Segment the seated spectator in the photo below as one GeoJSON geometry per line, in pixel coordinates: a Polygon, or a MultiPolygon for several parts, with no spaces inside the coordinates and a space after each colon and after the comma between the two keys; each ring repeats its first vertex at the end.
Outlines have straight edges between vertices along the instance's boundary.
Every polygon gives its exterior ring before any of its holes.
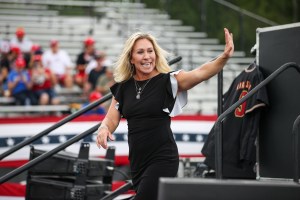
{"type": "MultiPolygon", "coordinates": [[[[88,111],[84,114],[87,115],[97,114],[101,115],[106,114],[106,111],[104,107],[101,104],[91,110],[88,111]]],[[[101,93],[97,92],[98,91],[94,91],[90,93],[89,98],[89,102],[84,104],[83,103],[83,107],[84,107],[97,100],[101,99],[102,97],[101,93]]]]}
{"type": "MultiPolygon", "coordinates": [[[[113,75],[113,70],[111,65],[107,67],[106,68],[105,75],[101,76],[103,75],[99,76],[99,77],[97,81],[96,88],[95,90],[99,92],[103,95],[105,95],[109,93],[110,91],[110,87],[115,83],[113,75]]],[[[103,103],[103,107],[105,107],[106,111],[107,111],[110,105],[111,101],[112,100],[109,100],[103,103]]]]}
{"type": "MultiPolygon", "coordinates": [[[[70,105],[70,109],[72,113],[76,112],[81,109],[87,106],[97,100],[101,99],[102,97],[101,93],[96,91],[94,91],[89,94],[88,102],[82,104],[80,103],[71,103],[70,105]]],[[[93,115],[97,114],[98,115],[102,115],[106,113],[105,107],[101,105],[103,104],[101,104],[90,110],[84,113],[84,115],[93,115]]]]}
{"type": "Polygon", "coordinates": [[[43,53],[42,47],[38,44],[33,44],[30,52],[30,57],[28,65],[28,69],[31,70],[34,66],[34,61],[35,63],[34,59],[36,55],[42,55],[43,53]]]}
{"type": "MultiPolygon", "coordinates": [[[[23,57],[23,55],[19,47],[17,46],[11,46],[10,49],[10,51],[8,55],[9,65],[10,63],[10,69],[14,69],[15,67],[15,62],[17,58],[22,57],[23,57]]],[[[26,69],[26,66],[25,67],[26,69]]]]}
{"type": "Polygon", "coordinates": [[[9,96],[8,88],[7,84],[7,80],[8,74],[10,70],[10,63],[9,58],[10,46],[8,41],[4,41],[3,39],[0,44],[0,54],[1,52],[0,61],[0,96],[9,96]]]}
{"type": "Polygon", "coordinates": [[[45,68],[49,68],[55,75],[56,79],[56,84],[62,87],[68,88],[72,88],[73,86],[73,78],[72,74],[73,66],[70,58],[68,53],[66,51],[59,49],[59,42],[56,40],[51,40],[50,43],[50,48],[52,49],[45,51],[45,52],[42,57],[42,61],[43,65],[45,68]]]}
{"type": "Polygon", "coordinates": [[[39,105],[56,105],[60,103],[58,98],[55,93],[54,89],[53,84],[55,81],[55,77],[53,73],[52,73],[50,69],[45,69],[42,64],[41,59],[42,55],[35,55],[33,61],[33,66],[31,70],[32,90],[35,97],[38,101],[39,105]]]}
{"type": "Polygon", "coordinates": [[[101,76],[97,79],[96,86],[95,90],[99,92],[103,95],[105,95],[109,93],[110,91],[110,87],[115,83],[113,75],[113,71],[112,66],[107,66],[105,71],[105,75],[101,76]]]}
{"type": "Polygon", "coordinates": [[[106,55],[102,52],[97,52],[95,56],[96,63],[96,67],[93,69],[91,71],[88,75],[88,78],[86,82],[85,81],[84,89],[84,93],[86,93],[87,94],[96,89],[97,81],[100,76],[105,76],[106,66],[104,66],[105,56],[106,55]]]}
{"type": "Polygon", "coordinates": [[[2,94],[7,97],[11,96],[10,90],[8,88],[8,75],[12,69],[15,69],[15,64],[16,59],[23,56],[19,47],[15,46],[11,46],[9,42],[7,41],[2,41],[1,44],[1,54],[0,79],[0,83],[2,90],[3,93],[2,94]]]}
{"type": "Polygon", "coordinates": [[[0,40],[0,51],[1,55],[3,53],[9,53],[10,49],[10,45],[11,46],[8,40],[0,40]]]}
{"type": "MultiPolygon", "coordinates": [[[[94,59],[90,61],[87,65],[85,70],[85,74],[89,74],[93,68],[94,69],[97,65],[97,61],[94,57],[94,59]]],[[[109,66],[113,65],[112,61],[109,59],[107,59],[106,55],[103,51],[102,54],[104,57],[103,65],[105,66],[109,66]]],[[[96,56],[97,52],[99,55],[99,50],[98,53],[96,50],[95,55],[96,56]]]]}
{"type": "Polygon", "coordinates": [[[95,45],[95,41],[93,38],[89,37],[84,40],[84,50],[77,56],[76,65],[75,83],[80,87],[83,88],[85,80],[86,80],[86,75],[85,70],[87,65],[94,59],[95,53],[95,48],[94,43],[95,45]]]}
{"type": "Polygon", "coordinates": [[[11,46],[15,46],[19,47],[20,51],[22,52],[23,56],[24,57],[26,62],[26,67],[29,61],[30,56],[30,52],[32,45],[32,41],[26,36],[25,35],[25,31],[23,27],[18,27],[16,30],[15,35],[10,41],[11,46]]]}
{"type": "Polygon", "coordinates": [[[36,99],[35,99],[31,90],[32,86],[29,74],[25,67],[26,64],[24,58],[20,58],[22,57],[16,59],[15,64],[15,69],[12,69],[8,75],[8,89],[10,90],[11,94],[15,99],[16,105],[33,105],[37,103],[36,99]]]}

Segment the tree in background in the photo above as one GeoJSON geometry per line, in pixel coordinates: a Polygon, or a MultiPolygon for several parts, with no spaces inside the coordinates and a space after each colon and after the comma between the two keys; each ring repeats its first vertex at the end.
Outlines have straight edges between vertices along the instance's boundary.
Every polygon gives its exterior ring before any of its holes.
{"type": "Polygon", "coordinates": [[[237,50],[244,50],[248,55],[250,50],[256,41],[256,29],[275,25],[286,24],[296,22],[300,20],[300,14],[299,10],[300,6],[300,0],[288,0],[284,1],[272,0],[251,0],[253,1],[245,0],[229,0],[225,1],[233,5],[250,12],[255,15],[260,16],[275,23],[265,23],[242,13],[229,8],[219,3],[224,1],[218,0],[186,0],[182,1],[176,0],[140,0],[140,2],[145,3],[147,7],[158,8],[170,14],[171,18],[183,20],[182,21],[184,25],[190,25],[194,27],[196,31],[207,32],[208,37],[217,38],[223,43],[223,32],[219,31],[224,27],[228,27],[233,32],[235,40],[235,45],[237,50]]]}

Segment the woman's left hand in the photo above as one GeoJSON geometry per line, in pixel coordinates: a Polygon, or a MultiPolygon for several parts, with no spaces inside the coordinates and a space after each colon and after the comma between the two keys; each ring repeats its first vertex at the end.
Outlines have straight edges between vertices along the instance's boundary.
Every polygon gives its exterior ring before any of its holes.
{"type": "Polygon", "coordinates": [[[232,32],[231,34],[227,28],[224,28],[225,36],[225,48],[223,53],[223,57],[227,59],[231,57],[233,55],[234,51],[233,35],[232,32]]]}

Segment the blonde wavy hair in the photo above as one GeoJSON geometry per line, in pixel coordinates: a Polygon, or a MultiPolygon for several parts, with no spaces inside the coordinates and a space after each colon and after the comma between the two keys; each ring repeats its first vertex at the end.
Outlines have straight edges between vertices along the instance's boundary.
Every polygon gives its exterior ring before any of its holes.
{"type": "Polygon", "coordinates": [[[114,74],[114,78],[116,82],[123,82],[129,80],[134,74],[134,68],[131,64],[130,62],[132,53],[133,45],[134,47],[136,41],[140,39],[145,39],[149,40],[152,44],[156,55],[156,61],[155,65],[158,72],[163,73],[167,73],[171,71],[170,65],[169,67],[166,57],[170,54],[169,53],[160,47],[157,42],[155,38],[151,34],[142,32],[135,32],[128,38],[124,45],[122,52],[119,57],[114,67],[115,69],[114,74]]]}

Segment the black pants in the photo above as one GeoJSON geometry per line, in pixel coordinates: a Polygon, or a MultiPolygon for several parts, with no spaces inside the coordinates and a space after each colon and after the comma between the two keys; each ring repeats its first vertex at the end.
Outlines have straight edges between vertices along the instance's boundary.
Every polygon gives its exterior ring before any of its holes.
{"type": "Polygon", "coordinates": [[[137,192],[135,197],[134,200],[156,200],[158,196],[158,188],[159,178],[162,177],[176,177],[178,170],[178,164],[179,164],[178,160],[174,161],[162,161],[154,163],[147,167],[138,185],[137,192]]]}

